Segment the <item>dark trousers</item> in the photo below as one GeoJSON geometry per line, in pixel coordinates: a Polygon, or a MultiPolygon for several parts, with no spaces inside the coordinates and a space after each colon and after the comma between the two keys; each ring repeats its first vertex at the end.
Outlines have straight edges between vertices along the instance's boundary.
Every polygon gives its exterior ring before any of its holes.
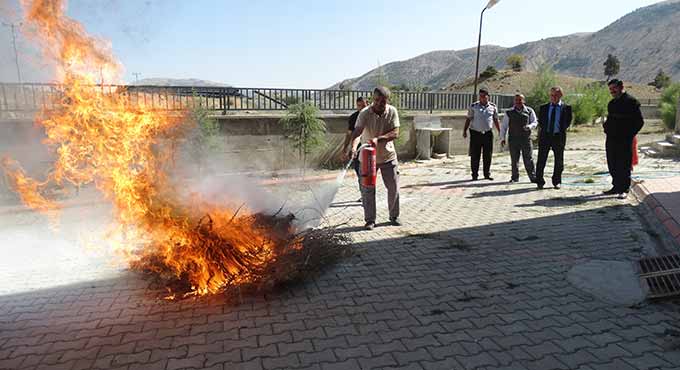
{"type": "Polygon", "coordinates": [[[564,168],[564,153],[566,142],[566,136],[564,133],[555,135],[551,134],[539,135],[539,141],[538,156],[536,174],[536,183],[541,186],[545,185],[544,172],[549,152],[552,150],[554,155],[554,168],[552,178],[552,184],[555,185],[561,184],[562,180],[562,175],[564,168]]]}
{"type": "Polygon", "coordinates": [[[493,134],[491,130],[485,133],[477,132],[479,131],[470,130],[470,139],[469,154],[471,158],[471,169],[473,178],[477,178],[479,169],[480,159],[483,154],[483,169],[484,177],[490,177],[490,171],[493,148],[493,134]]]}
{"type": "Polygon", "coordinates": [[[607,136],[606,141],[606,154],[608,167],[612,180],[613,189],[617,192],[621,193],[629,191],[631,183],[632,151],[633,138],[621,137],[613,137],[607,136]]]}
{"type": "Polygon", "coordinates": [[[534,182],[536,177],[534,163],[532,157],[532,148],[530,136],[510,136],[508,139],[508,147],[511,158],[512,180],[517,181],[519,180],[519,171],[518,164],[520,156],[521,155],[525,169],[530,181],[534,182]]]}

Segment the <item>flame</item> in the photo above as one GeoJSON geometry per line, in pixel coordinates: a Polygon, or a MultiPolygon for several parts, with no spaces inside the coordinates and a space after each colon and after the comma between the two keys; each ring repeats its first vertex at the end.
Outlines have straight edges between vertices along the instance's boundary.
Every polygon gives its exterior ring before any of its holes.
{"type": "Polygon", "coordinates": [[[133,268],[168,272],[191,283],[191,293],[200,295],[218,292],[222,287],[251,281],[252,273],[276,258],[275,247],[280,240],[273,228],[262,227],[256,216],[246,210],[212,205],[196,195],[191,199],[192,207],[186,207],[168,177],[168,164],[174,156],[174,146],[167,143],[181,138],[186,131],[181,126],[181,119],[131,103],[124,92],[105,92],[94,83],[103,74],[113,81],[121,75],[121,67],[101,41],[89,36],[81,25],[65,15],[65,3],[61,0],[36,0],[23,2],[27,24],[31,25],[46,54],[57,62],[59,81],[65,87],[57,104],[60,109],[42,112],[37,121],[44,127],[47,137],[44,143],[55,150],[56,158],[53,168],[42,182],[28,178],[16,161],[5,157],[1,163],[12,187],[19,195],[24,204],[40,212],[53,215],[59,211],[61,205],[46,194],[50,186],[70,184],[78,187],[92,183],[114,206],[115,223],[107,234],[110,243],[125,254],[133,268]]]}

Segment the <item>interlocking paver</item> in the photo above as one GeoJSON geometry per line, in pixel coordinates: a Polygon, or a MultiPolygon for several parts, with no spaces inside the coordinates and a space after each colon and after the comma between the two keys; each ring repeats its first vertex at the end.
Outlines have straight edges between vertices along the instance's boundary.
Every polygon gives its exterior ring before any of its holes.
{"type": "MultiPolygon", "coordinates": [[[[595,195],[601,188],[582,182],[578,177],[602,170],[601,151],[568,152],[567,162],[582,163],[568,169],[563,190],[536,192],[529,183],[466,182],[469,158],[457,157],[445,166],[411,168],[402,170],[402,228],[381,226],[370,232],[349,230],[358,254],[310,281],[267,297],[244,297],[242,304],[229,304],[219,299],[164,302],[149,298],[154,289],[137,275],[117,271],[94,283],[0,295],[0,368],[11,362],[28,368],[43,366],[79,368],[180,368],[251,369],[290,368],[331,369],[395,368],[412,369],[579,369],[678,368],[680,361],[661,336],[680,319],[680,311],[672,304],[630,308],[613,306],[571,286],[565,277],[572,266],[594,259],[633,261],[651,244],[633,200],[621,201],[595,195]],[[618,233],[613,225],[637,234],[618,233]]],[[[328,218],[333,222],[361,226],[361,207],[330,208],[328,218]]],[[[356,179],[346,179],[335,200],[348,201],[357,198],[356,179]]],[[[494,157],[494,172],[502,178],[508,174],[507,152],[494,157]]],[[[666,162],[643,158],[642,166],[651,169],[666,162]]],[[[384,203],[385,191],[378,185],[379,205],[384,203]]],[[[378,218],[384,220],[386,210],[379,207],[378,218]]],[[[34,271],[31,276],[48,276],[47,272],[34,271]]],[[[0,261],[0,274],[10,271],[0,261]]],[[[606,179],[594,176],[603,189],[606,179]]],[[[10,275],[6,279],[19,280],[19,275],[10,275]]],[[[7,220],[20,223],[18,215],[7,220]]]]}

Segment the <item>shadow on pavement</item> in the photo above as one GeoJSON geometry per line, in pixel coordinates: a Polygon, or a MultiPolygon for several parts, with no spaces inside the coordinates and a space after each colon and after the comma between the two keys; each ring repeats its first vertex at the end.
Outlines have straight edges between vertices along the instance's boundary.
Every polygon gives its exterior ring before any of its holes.
{"type": "Polygon", "coordinates": [[[600,194],[593,195],[589,195],[570,197],[561,197],[538,199],[532,203],[524,204],[519,204],[514,207],[534,207],[538,206],[543,207],[562,207],[574,205],[581,205],[591,201],[600,200],[607,198],[614,198],[615,196],[600,194]]]}
{"type": "Polygon", "coordinates": [[[533,192],[538,190],[534,187],[529,188],[518,188],[506,190],[493,191],[483,192],[474,193],[467,197],[467,198],[471,199],[476,198],[493,197],[500,196],[508,196],[533,192]]]}

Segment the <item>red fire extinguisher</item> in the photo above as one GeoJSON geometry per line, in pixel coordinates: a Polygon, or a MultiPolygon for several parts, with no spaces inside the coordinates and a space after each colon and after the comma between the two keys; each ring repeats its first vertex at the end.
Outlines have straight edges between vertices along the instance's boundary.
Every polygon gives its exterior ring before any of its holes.
{"type": "Polygon", "coordinates": [[[376,148],[373,142],[363,145],[360,151],[360,166],[361,186],[369,188],[374,188],[376,184],[377,171],[376,166],[376,148]]]}

